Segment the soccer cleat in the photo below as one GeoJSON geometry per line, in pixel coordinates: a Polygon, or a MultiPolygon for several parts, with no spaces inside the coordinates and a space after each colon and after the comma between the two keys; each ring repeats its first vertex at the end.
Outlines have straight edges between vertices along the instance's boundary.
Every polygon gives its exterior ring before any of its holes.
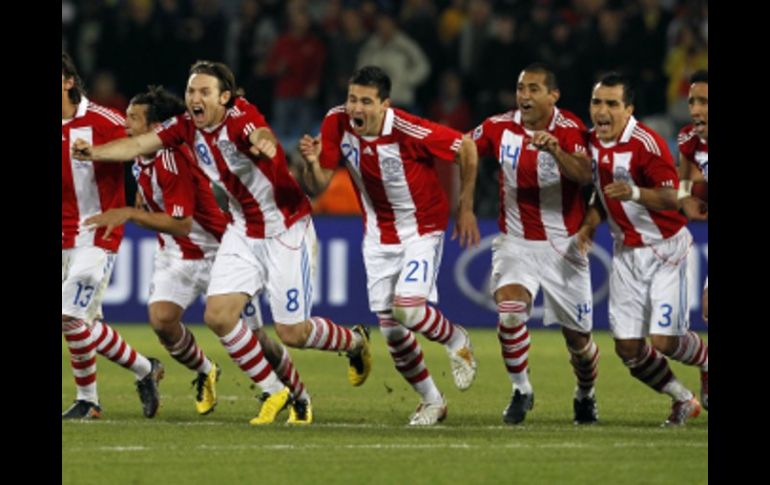
{"type": "Polygon", "coordinates": [[[534,404],[534,393],[528,394],[523,394],[520,390],[516,389],[513,395],[510,403],[503,412],[503,421],[508,424],[518,424],[524,421],[525,418],[528,411],[532,409],[534,404]]]}
{"type": "Polygon", "coordinates": [[[708,371],[701,371],[700,374],[701,380],[701,384],[700,395],[702,407],[708,412],[708,371]]]}
{"type": "Polygon", "coordinates": [[[447,404],[443,394],[441,397],[441,401],[437,403],[430,403],[420,402],[415,411],[410,417],[409,426],[430,426],[442,421],[447,417],[447,404]]]}
{"type": "Polygon", "coordinates": [[[371,371],[372,359],[370,348],[370,338],[368,328],[363,325],[357,325],[351,330],[362,336],[362,344],[360,348],[354,351],[350,351],[346,354],[349,360],[348,379],[351,385],[356,387],[361,385],[365,382],[371,371]]]}
{"type": "Polygon", "coordinates": [[[160,402],[159,385],[159,381],[164,377],[164,368],[161,362],[154,358],[149,358],[151,365],[151,371],[145,377],[140,380],[136,381],[136,386],[142,406],[143,413],[145,417],[151,418],[155,416],[159,407],[160,402]]]}
{"type": "Polygon", "coordinates": [[[76,400],[71,407],[66,410],[62,415],[62,419],[97,419],[101,417],[101,410],[100,406],[92,402],[84,400],[76,400]]]}
{"type": "Polygon", "coordinates": [[[261,395],[260,399],[263,403],[258,415],[250,420],[250,425],[260,425],[272,423],[274,422],[278,414],[291,403],[291,395],[288,388],[284,387],[281,391],[271,394],[266,392],[261,395]]]}
{"type": "Polygon", "coordinates": [[[476,374],[477,364],[474,358],[470,338],[466,330],[459,325],[455,325],[456,329],[462,332],[465,337],[465,343],[461,348],[454,352],[447,349],[450,360],[452,373],[456,387],[462,391],[467,390],[472,384],[476,374]]]}
{"type": "Polygon", "coordinates": [[[216,383],[219,379],[221,374],[221,367],[212,361],[212,369],[207,373],[198,373],[196,378],[191,382],[196,388],[196,410],[201,415],[205,415],[213,411],[217,404],[216,383]]]}
{"type": "Polygon", "coordinates": [[[287,421],[288,424],[309,424],[313,422],[312,404],[311,404],[310,400],[304,399],[296,399],[291,405],[289,411],[289,417],[287,421]]]}
{"type": "Polygon", "coordinates": [[[595,396],[590,396],[579,400],[576,397],[573,401],[574,419],[574,424],[592,424],[598,422],[598,414],[595,396]]]}
{"type": "Polygon", "coordinates": [[[663,423],[662,427],[672,427],[681,426],[685,424],[688,418],[696,418],[700,413],[701,409],[701,405],[697,399],[693,396],[690,400],[676,401],[673,402],[671,413],[667,420],[663,423]]]}

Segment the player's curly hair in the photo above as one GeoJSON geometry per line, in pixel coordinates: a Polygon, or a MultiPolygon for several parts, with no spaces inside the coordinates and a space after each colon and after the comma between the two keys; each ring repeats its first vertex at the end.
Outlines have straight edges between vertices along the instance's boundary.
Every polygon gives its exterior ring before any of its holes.
{"type": "Polygon", "coordinates": [[[82,97],[85,92],[83,82],[79,75],[72,59],[66,52],[62,51],[62,74],[65,79],[74,79],[74,84],[72,88],[68,90],[68,96],[71,102],[75,104],[80,103],[82,97]]]}
{"type": "Polygon", "coordinates": [[[186,108],[184,101],[161,86],[150,85],[147,92],[138,94],[131,99],[130,103],[134,105],[147,105],[146,120],[147,124],[160,123],[168,119],[179,115],[185,112],[186,108]]]}
{"type": "Polygon", "coordinates": [[[218,79],[220,92],[231,91],[231,97],[225,106],[229,108],[233,106],[237,96],[244,96],[244,91],[236,85],[235,77],[231,69],[223,63],[204,60],[199,60],[194,63],[190,69],[189,75],[198,74],[204,74],[212,76],[218,79]]]}

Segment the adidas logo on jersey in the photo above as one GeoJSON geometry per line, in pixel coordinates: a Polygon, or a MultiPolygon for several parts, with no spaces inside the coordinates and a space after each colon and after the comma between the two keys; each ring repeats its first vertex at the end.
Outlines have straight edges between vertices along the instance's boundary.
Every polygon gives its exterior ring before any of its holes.
{"type": "Polygon", "coordinates": [[[364,149],[363,153],[367,155],[372,155],[374,154],[372,149],[368,146],[364,149]]]}

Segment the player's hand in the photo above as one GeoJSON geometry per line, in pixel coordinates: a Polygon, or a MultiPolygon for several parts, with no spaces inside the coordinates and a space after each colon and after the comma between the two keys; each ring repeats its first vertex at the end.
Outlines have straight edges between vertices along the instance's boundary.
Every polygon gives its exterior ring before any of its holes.
{"type": "Polygon", "coordinates": [[[684,213],[687,218],[694,221],[704,221],[708,220],[708,204],[697,197],[687,197],[681,200],[681,206],[684,213]]]}
{"type": "Polygon", "coordinates": [[[91,144],[86,141],[82,139],[76,139],[72,145],[71,153],[71,157],[76,159],[85,161],[88,160],[92,160],[93,154],[92,150],[93,148],[91,144]]]}
{"type": "Polygon", "coordinates": [[[455,225],[452,232],[451,240],[455,240],[459,235],[459,244],[463,247],[478,246],[480,239],[480,234],[477,222],[476,217],[472,210],[461,210],[458,213],[455,225]]]}
{"type": "Polygon", "coordinates": [[[632,190],[631,186],[627,183],[623,182],[612,182],[604,187],[604,192],[605,196],[616,200],[627,201],[631,200],[632,194],[632,190]]]}
{"type": "Polygon", "coordinates": [[[318,163],[321,151],[321,139],[320,135],[316,137],[312,137],[306,134],[299,140],[299,149],[302,156],[308,164],[318,163]]]}
{"type": "Polygon", "coordinates": [[[264,156],[271,159],[275,156],[277,152],[277,148],[275,144],[271,141],[266,139],[259,139],[256,144],[254,144],[249,148],[250,152],[256,156],[264,156]]]}
{"type": "Polygon", "coordinates": [[[545,131],[535,131],[532,137],[531,143],[540,150],[546,151],[554,155],[559,148],[559,143],[557,138],[551,134],[545,131]]]}
{"type": "Polygon", "coordinates": [[[126,223],[130,218],[132,208],[128,207],[121,208],[111,209],[105,212],[87,218],[83,223],[84,228],[88,230],[96,229],[100,227],[106,227],[105,231],[102,237],[105,240],[109,240],[110,233],[116,228],[126,223]]]}
{"type": "Polygon", "coordinates": [[[582,256],[587,257],[592,247],[593,243],[593,237],[596,230],[587,225],[582,225],[578,230],[575,237],[576,237],[575,241],[577,245],[578,250],[582,256]]]}

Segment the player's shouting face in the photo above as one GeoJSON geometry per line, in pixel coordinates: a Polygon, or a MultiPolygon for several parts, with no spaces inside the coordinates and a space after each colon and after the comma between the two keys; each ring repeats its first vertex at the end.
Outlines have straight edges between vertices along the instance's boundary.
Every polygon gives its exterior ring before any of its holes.
{"type": "Polygon", "coordinates": [[[517,105],[521,113],[522,119],[526,128],[531,129],[544,129],[546,128],[556,102],[559,97],[559,90],[549,90],[547,86],[544,73],[538,73],[522,71],[518,80],[516,95],[517,105]]]}
{"type": "Polygon", "coordinates": [[[226,104],[232,95],[231,91],[221,91],[219,81],[216,77],[206,74],[197,73],[190,76],[185,96],[185,103],[194,123],[197,128],[203,128],[215,126],[223,120],[226,112],[226,104]]]}
{"type": "Polygon", "coordinates": [[[597,83],[594,88],[590,105],[590,114],[597,136],[602,141],[607,142],[616,141],[626,126],[633,112],[633,106],[625,104],[624,97],[624,85],[607,86],[597,83]]]}
{"type": "Polygon", "coordinates": [[[390,99],[381,100],[376,87],[350,84],[348,88],[348,95],[346,105],[346,111],[350,118],[353,131],[360,136],[376,136],[380,133],[385,112],[390,107],[390,99]]]}
{"type": "Polygon", "coordinates": [[[708,83],[700,82],[696,82],[691,85],[688,98],[689,110],[692,118],[695,131],[702,139],[708,139],[708,83]]]}

